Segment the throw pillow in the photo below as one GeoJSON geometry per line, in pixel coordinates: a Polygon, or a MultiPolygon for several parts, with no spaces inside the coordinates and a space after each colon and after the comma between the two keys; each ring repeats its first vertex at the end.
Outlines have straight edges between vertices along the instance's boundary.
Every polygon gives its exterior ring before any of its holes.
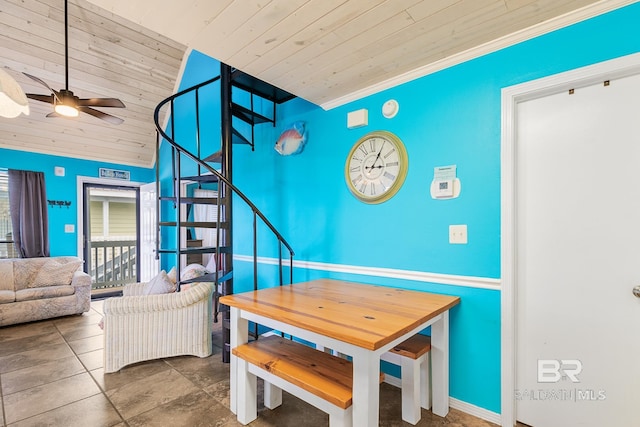
{"type": "Polygon", "coordinates": [[[175,284],[177,281],[177,273],[176,268],[175,266],[171,268],[171,270],[167,273],[167,277],[175,284]]]}
{"type": "Polygon", "coordinates": [[[163,294],[170,293],[175,291],[175,286],[167,276],[166,272],[163,270],[150,281],[144,285],[142,294],[145,295],[163,294]]]}
{"type": "Polygon", "coordinates": [[[208,273],[204,266],[197,264],[191,264],[186,266],[181,273],[181,279],[182,281],[186,280],[193,279],[200,277],[208,273]]]}
{"type": "Polygon", "coordinates": [[[82,264],[82,260],[71,257],[56,257],[48,260],[40,267],[34,280],[28,284],[29,288],[63,285],[70,285],[75,272],[78,271],[82,264]]]}

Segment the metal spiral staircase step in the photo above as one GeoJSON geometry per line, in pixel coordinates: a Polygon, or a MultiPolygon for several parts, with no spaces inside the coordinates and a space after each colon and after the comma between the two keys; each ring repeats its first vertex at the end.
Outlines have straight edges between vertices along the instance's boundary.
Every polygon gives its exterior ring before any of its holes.
{"type": "MultiPolygon", "coordinates": [[[[217,222],[204,222],[187,221],[179,223],[181,227],[204,228],[217,228],[217,222]]],[[[173,227],[177,226],[177,221],[162,221],[158,223],[160,226],[173,227]]],[[[227,222],[220,222],[220,229],[229,229],[229,223],[227,222]]]]}
{"type": "Polygon", "coordinates": [[[268,100],[279,104],[295,98],[295,95],[281,89],[250,75],[245,73],[238,69],[234,69],[231,74],[231,84],[234,86],[247,91],[268,100]]]}
{"type": "Polygon", "coordinates": [[[237,130],[234,128],[232,128],[232,144],[244,144],[253,146],[253,143],[252,143],[243,135],[237,130]]]}
{"type": "Polygon", "coordinates": [[[176,249],[174,248],[168,248],[164,249],[162,248],[157,251],[160,253],[167,253],[192,254],[203,254],[222,253],[227,254],[232,253],[232,247],[228,246],[221,246],[219,247],[211,246],[209,247],[193,247],[176,249]]]}
{"type": "MultiPolygon", "coordinates": [[[[198,197],[181,197],[180,202],[184,204],[194,204],[213,205],[217,205],[219,199],[222,205],[224,204],[224,198],[210,197],[212,198],[198,197]]],[[[175,197],[169,196],[161,196],[160,199],[162,201],[176,201],[175,197]]]]}
{"type": "MultiPolygon", "coordinates": [[[[192,279],[180,280],[181,284],[201,282],[216,282],[216,272],[212,273],[208,273],[202,276],[197,277],[192,279]]],[[[233,271],[225,272],[219,271],[218,276],[217,283],[221,283],[231,279],[233,276],[233,271]]],[[[219,310],[220,313],[223,310],[219,310]]]]}
{"type": "Polygon", "coordinates": [[[204,183],[211,182],[209,183],[218,182],[218,178],[216,175],[210,174],[206,174],[208,175],[202,175],[186,176],[180,177],[180,180],[185,181],[191,181],[204,183]]]}
{"type": "Polygon", "coordinates": [[[237,117],[242,120],[251,125],[254,125],[262,123],[274,123],[274,120],[236,103],[232,103],[232,112],[233,116],[237,117]]]}
{"type": "Polygon", "coordinates": [[[203,157],[203,161],[211,163],[221,163],[223,158],[223,155],[222,150],[220,150],[216,152],[204,158],[203,157]]]}

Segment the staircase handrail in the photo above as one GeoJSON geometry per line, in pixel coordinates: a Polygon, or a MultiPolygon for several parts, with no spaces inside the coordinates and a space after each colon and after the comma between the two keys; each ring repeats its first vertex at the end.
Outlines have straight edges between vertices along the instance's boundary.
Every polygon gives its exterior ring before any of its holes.
{"type": "Polygon", "coordinates": [[[288,250],[292,258],[295,254],[291,246],[276,228],[244,193],[233,184],[221,173],[183,147],[165,132],[159,122],[159,117],[160,111],[166,104],[171,102],[177,98],[188,93],[219,80],[220,75],[211,79],[188,88],[174,94],[160,102],[157,106],[154,112],[154,119],[156,127],[162,138],[180,152],[213,174],[246,203],[251,209],[254,214],[261,218],[263,222],[272,232],[276,237],[288,250]]]}

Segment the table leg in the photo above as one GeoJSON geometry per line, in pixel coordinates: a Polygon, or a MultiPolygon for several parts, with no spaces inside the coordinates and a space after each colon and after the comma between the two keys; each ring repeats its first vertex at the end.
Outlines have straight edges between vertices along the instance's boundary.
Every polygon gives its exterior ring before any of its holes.
{"type": "Polygon", "coordinates": [[[431,335],[432,389],[432,412],[438,416],[445,417],[449,411],[449,312],[445,311],[440,319],[431,326],[431,335]]]}
{"type": "MultiPolygon", "coordinates": [[[[241,313],[239,309],[231,306],[230,313],[230,345],[231,349],[248,342],[248,320],[241,318],[241,313]]],[[[230,363],[230,408],[233,413],[237,415],[237,407],[238,361],[237,357],[231,354],[230,363]]],[[[243,375],[243,382],[245,379],[243,375]]]]}
{"type": "Polygon", "coordinates": [[[353,359],[353,426],[364,427],[377,427],[379,419],[379,398],[380,376],[380,362],[379,355],[371,351],[363,349],[359,349],[352,355],[353,359]]]}

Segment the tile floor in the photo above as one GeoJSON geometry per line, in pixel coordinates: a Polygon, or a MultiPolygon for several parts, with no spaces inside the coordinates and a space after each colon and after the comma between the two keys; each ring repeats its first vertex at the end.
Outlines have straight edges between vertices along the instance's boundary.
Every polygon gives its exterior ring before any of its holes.
{"type": "MultiPolygon", "coordinates": [[[[97,326],[101,316],[102,301],[95,301],[89,312],[79,316],[73,316],[0,328],[0,418],[3,426],[19,427],[30,426],[90,427],[99,426],[135,427],[142,426],[240,426],[228,408],[229,366],[221,361],[221,336],[218,323],[214,332],[214,355],[203,359],[188,356],[164,359],[132,365],[112,374],[105,374],[103,369],[102,330],[97,326]]],[[[283,405],[275,410],[260,408],[258,419],[249,425],[262,427],[271,426],[283,427],[328,426],[328,415],[285,393],[283,405]]],[[[381,384],[380,426],[410,426],[400,420],[400,390],[387,384],[381,384]]],[[[445,419],[424,410],[420,426],[475,427],[496,427],[492,424],[453,409],[445,419]]]]}

